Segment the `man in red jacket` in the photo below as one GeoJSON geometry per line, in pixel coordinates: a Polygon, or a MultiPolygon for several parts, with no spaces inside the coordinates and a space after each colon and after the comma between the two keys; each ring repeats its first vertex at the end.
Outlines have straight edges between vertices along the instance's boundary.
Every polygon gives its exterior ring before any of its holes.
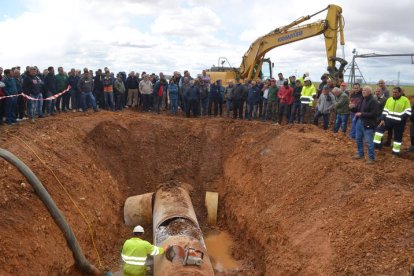
{"type": "Polygon", "coordinates": [[[290,115],[290,106],[293,102],[293,89],[289,84],[288,80],[284,80],[283,84],[284,85],[279,88],[278,94],[279,102],[278,123],[279,125],[282,124],[283,117],[284,113],[287,119],[287,123],[289,123],[290,115]]]}

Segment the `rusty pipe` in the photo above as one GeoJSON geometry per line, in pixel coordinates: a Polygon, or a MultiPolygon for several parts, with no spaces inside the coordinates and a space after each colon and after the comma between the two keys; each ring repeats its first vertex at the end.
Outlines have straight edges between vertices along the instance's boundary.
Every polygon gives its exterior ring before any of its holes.
{"type": "Polygon", "coordinates": [[[153,226],[154,244],[163,247],[171,246],[190,247],[203,253],[204,257],[201,265],[186,266],[177,261],[170,261],[164,256],[154,256],[154,276],[179,275],[196,275],[213,276],[214,272],[206,249],[202,233],[198,223],[190,197],[187,190],[181,187],[173,186],[163,186],[155,193],[153,205],[153,226]]]}

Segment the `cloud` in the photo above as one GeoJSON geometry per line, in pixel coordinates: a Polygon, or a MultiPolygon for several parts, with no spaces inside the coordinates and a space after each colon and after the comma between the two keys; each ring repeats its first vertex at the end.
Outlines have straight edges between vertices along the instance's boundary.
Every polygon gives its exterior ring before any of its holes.
{"type": "MultiPolygon", "coordinates": [[[[95,70],[107,66],[116,71],[126,71],[169,72],[188,69],[194,74],[217,63],[218,57],[227,57],[232,66],[238,67],[242,57],[254,40],[276,28],[285,25],[302,16],[316,12],[326,7],[326,2],[321,0],[311,1],[294,0],[282,2],[236,0],[224,1],[180,0],[176,1],[160,0],[147,1],[143,0],[73,0],[69,2],[62,0],[16,0],[19,11],[6,9],[0,20],[0,27],[4,40],[12,43],[2,43],[0,58],[3,67],[19,65],[35,64],[44,69],[49,65],[80,68],[87,66],[95,70]]],[[[414,23],[411,19],[411,13],[414,8],[414,2],[410,0],[394,0],[392,4],[384,4],[371,0],[360,1],[354,0],[338,0],[338,5],[342,6],[345,23],[345,53],[349,62],[352,58],[352,51],[355,47],[359,53],[400,53],[411,52],[414,47],[414,23]]],[[[275,48],[267,54],[275,63],[275,70],[290,74],[299,74],[308,70],[316,80],[325,71],[327,63],[323,35],[275,48]]],[[[411,80],[414,70],[410,60],[400,59],[359,60],[361,70],[372,79],[384,78],[394,76],[400,71],[402,79],[411,80]]],[[[325,17],[325,12],[304,23],[309,23],[325,17]]],[[[341,56],[342,50],[338,46],[338,55],[341,56]]]]}
{"type": "Polygon", "coordinates": [[[173,35],[183,37],[196,37],[211,34],[217,32],[221,22],[219,16],[210,9],[206,7],[194,7],[190,8],[181,8],[173,10],[162,11],[159,16],[155,19],[151,29],[153,33],[163,35],[173,35]]]}

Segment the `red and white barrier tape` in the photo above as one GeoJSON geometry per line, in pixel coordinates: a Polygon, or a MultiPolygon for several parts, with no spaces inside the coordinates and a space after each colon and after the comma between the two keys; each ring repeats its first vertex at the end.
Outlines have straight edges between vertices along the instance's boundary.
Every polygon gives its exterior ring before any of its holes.
{"type": "Polygon", "coordinates": [[[2,96],[1,95],[0,100],[2,99],[15,97],[22,96],[28,99],[33,100],[41,100],[45,101],[48,100],[53,100],[64,94],[70,90],[71,88],[71,86],[68,86],[65,90],[59,93],[44,99],[37,99],[30,96],[24,93],[16,94],[17,95],[2,96]]]}

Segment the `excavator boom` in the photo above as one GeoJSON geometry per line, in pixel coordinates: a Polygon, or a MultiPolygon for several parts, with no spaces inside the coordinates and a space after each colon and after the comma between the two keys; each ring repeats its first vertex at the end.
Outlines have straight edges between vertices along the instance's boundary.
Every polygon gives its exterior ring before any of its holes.
{"type": "MultiPolygon", "coordinates": [[[[277,47],[305,39],[322,34],[324,35],[328,69],[332,77],[338,78],[342,74],[346,61],[336,57],[337,46],[338,42],[338,33],[339,33],[341,45],[344,45],[344,40],[342,14],[342,8],[336,5],[329,5],[328,7],[312,15],[303,16],[287,25],[276,29],[265,35],[255,40],[244,55],[241,64],[239,68],[230,68],[226,70],[220,70],[223,77],[227,79],[231,76],[246,79],[254,79],[258,77],[260,73],[260,69],[266,53],[277,47]],[[300,25],[301,23],[326,10],[327,14],[326,18],[312,23],[300,25]],[[340,70],[336,69],[335,64],[338,60],[341,64],[340,70]]],[[[214,76],[213,72],[217,70],[210,70],[210,75],[214,76]]]]}

